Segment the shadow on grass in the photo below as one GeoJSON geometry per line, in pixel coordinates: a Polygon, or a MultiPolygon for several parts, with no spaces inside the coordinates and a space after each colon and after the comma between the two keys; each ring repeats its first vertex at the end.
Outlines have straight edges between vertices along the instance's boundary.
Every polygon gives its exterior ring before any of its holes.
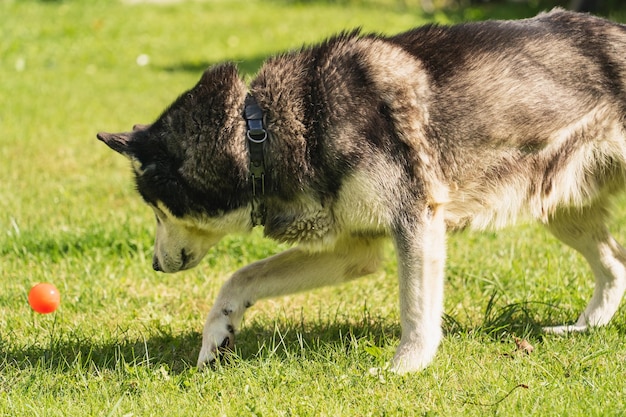
{"type": "Polygon", "coordinates": [[[541,302],[522,302],[499,305],[498,298],[498,292],[493,292],[486,305],[482,316],[484,321],[478,325],[472,326],[465,325],[451,315],[444,315],[444,328],[447,334],[457,334],[464,333],[483,334],[495,340],[502,340],[511,336],[528,337],[539,341],[544,336],[543,327],[552,325],[556,322],[553,317],[555,313],[561,312],[559,308],[552,304],[541,302]]]}
{"type": "MultiPolygon", "coordinates": [[[[487,302],[482,317],[483,322],[477,325],[465,325],[455,317],[451,315],[444,314],[444,329],[446,334],[476,334],[483,335],[493,340],[504,341],[512,337],[527,338],[540,343],[547,334],[543,329],[549,327],[574,324],[581,311],[573,311],[568,307],[561,307],[558,299],[553,302],[533,301],[528,301],[504,304],[499,301],[500,294],[495,290],[487,302]]],[[[626,335],[626,325],[618,319],[623,315],[618,312],[608,326],[614,329],[621,335],[626,335]]]]}
{"type": "Polygon", "coordinates": [[[46,343],[24,347],[8,347],[0,340],[0,347],[6,358],[0,357],[0,371],[5,363],[24,369],[32,368],[47,369],[58,371],[70,371],[74,369],[83,369],[96,371],[107,370],[124,370],[129,366],[152,366],[159,367],[164,365],[173,372],[180,372],[191,367],[196,362],[191,355],[199,341],[201,336],[197,333],[190,333],[172,334],[163,333],[140,340],[134,339],[125,339],[103,342],[73,333],[63,335],[57,338],[52,338],[46,343]]]}
{"type": "MultiPolygon", "coordinates": [[[[8,342],[0,337],[0,371],[7,365],[21,369],[48,369],[58,372],[71,372],[77,369],[98,372],[105,370],[124,372],[138,367],[159,369],[164,367],[169,373],[178,374],[194,368],[201,345],[201,334],[195,331],[178,333],[166,329],[157,328],[150,330],[156,333],[143,339],[127,338],[121,333],[103,341],[73,332],[53,336],[48,340],[33,346],[10,346],[8,342]]],[[[257,357],[288,357],[301,354],[303,346],[315,356],[323,349],[335,351],[342,350],[347,353],[358,346],[358,342],[366,340],[368,345],[382,347],[394,342],[400,334],[399,325],[377,320],[357,323],[341,321],[300,324],[287,320],[281,320],[271,324],[253,323],[244,327],[237,335],[237,345],[235,355],[239,360],[250,361],[257,357]]]]}
{"type": "MultiPolygon", "coordinates": [[[[151,329],[155,334],[140,340],[126,338],[123,332],[104,343],[73,333],[61,335],[57,340],[53,338],[45,345],[12,348],[0,338],[0,370],[8,364],[22,369],[39,368],[70,372],[74,369],[94,371],[108,370],[122,372],[139,367],[146,369],[156,369],[165,368],[169,373],[178,374],[194,369],[201,344],[201,334],[195,331],[178,333],[166,328],[151,329]]],[[[399,323],[385,317],[371,317],[366,314],[358,321],[336,319],[327,321],[303,322],[283,318],[272,323],[254,322],[246,325],[238,334],[235,356],[238,361],[250,362],[256,359],[273,358],[283,359],[306,356],[312,360],[330,360],[337,355],[352,355],[379,356],[373,359],[384,362],[390,358],[383,352],[388,348],[393,350],[399,341],[401,332],[399,323]]],[[[551,304],[535,302],[514,303],[498,306],[495,292],[486,305],[483,323],[476,326],[465,325],[451,315],[444,315],[444,333],[449,336],[462,334],[498,341],[506,341],[513,337],[529,339],[534,343],[541,343],[544,336],[541,327],[561,324],[554,316],[563,316],[563,311],[551,304]]],[[[615,323],[615,327],[620,334],[626,334],[624,323],[615,323]]]]}

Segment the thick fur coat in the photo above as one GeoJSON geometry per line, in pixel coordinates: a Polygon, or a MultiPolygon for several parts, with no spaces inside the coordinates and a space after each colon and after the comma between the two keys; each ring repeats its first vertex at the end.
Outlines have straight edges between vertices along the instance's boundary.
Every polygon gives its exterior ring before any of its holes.
{"type": "Polygon", "coordinates": [[[591,301],[574,325],[549,328],[558,333],[607,324],[616,311],[626,287],[626,253],[606,229],[609,196],[622,189],[626,178],[626,26],[587,15],[556,10],[527,20],[471,23],[447,27],[430,25],[389,37],[348,32],[317,45],[270,58],[247,87],[232,63],[209,68],[196,86],[181,96],[151,125],[120,134],[99,133],[99,138],[132,160],[138,190],[157,215],[154,268],[170,273],[196,266],[210,247],[226,234],[249,231],[254,225],[251,213],[263,206],[262,221],[267,237],[296,244],[295,248],[238,270],[223,287],[205,323],[199,367],[216,359],[221,350],[233,346],[235,332],[246,309],[259,299],[342,282],[374,272],[380,263],[382,240],[391,238],[397,253],[402,336],[391,367],[398,372],[416,371],[430,364],[440,343],[446,232],[470,227],[476,229],[499,228],[523,219],[540,221],[558,238],[580,252],[589,262],[597,284],[591,301]],[[263,144],[264,192],[253,193],[247,125],[243,116],[246,98],[253,98],[263,112],[268,139],[263,144]]]}

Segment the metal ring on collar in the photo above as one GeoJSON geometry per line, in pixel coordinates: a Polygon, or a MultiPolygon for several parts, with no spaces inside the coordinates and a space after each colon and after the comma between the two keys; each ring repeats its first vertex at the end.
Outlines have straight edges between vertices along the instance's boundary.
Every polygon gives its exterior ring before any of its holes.
{"type": "Polygon", "coordinates": [[[246,133],[248,140],[252,141],[251,142],[259,144],[265,142],[268,136],[267,132],[265,131],[263,131],[263,137],[259,139],[252,137],[251,133],[252,132],[248,131],[246,133]]]}

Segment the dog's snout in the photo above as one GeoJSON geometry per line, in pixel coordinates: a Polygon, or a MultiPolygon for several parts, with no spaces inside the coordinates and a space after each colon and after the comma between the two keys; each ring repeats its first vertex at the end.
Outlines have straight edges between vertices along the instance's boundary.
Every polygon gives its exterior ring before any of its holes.
{"type": "Polygon", "coordinates": [[[161,267],[157,256],[156,255],[153,257],[153,261],[152,266],[154,270],[158,272],[162,272],[162,268],[161,267]]]}

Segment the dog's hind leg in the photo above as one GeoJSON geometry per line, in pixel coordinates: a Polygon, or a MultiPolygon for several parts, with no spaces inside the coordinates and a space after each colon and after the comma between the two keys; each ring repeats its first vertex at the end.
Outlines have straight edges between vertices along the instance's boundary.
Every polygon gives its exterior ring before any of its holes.
{"type": "Polygon", "coordinates": [[[445,237],[446,231],[443,205],[425,208],[412,219],[407,219],[398,228],[394,237],[398,261],[398,269],[401,325],[402,331],[401,340],[392,362],[392,371],[402,374],[423,369],[432,361],[442,338],[441,324],[443,312],[444,267],[446,248],[445,237]]]}
{"type": "Polygon", "coordinates": [[[246,309],[260,299],[279,296],[324,286],[339,284],[375,272],[379,266],[382,258],[382,239],[349,238],[340,240],[333,251],[311,252],[297,247],[249,265],[237,271],[222,287],[213,307],[209,313],[204,327],[202,347],[198,360],[198,368],[214,361],[222,349],[232,349],[234,342],[234,333],[240,324],[246,309]]]}
{"type": "Polygon", "coordinates": [[[584,331],[590,327],[606,325],[617,311],[626,288],[626,251],[610,234],[605,224],[607,213],[602,201],[593,206],[582,209],[565,209],[558,212],[547,225],[548,229],[559,239],[581,253],[589,263],[595,278],[595,289],[591,300],[574,325],[569,325],[550,327],[543,330],[553,333],[564,333],[574,331],[584,331]]]}

